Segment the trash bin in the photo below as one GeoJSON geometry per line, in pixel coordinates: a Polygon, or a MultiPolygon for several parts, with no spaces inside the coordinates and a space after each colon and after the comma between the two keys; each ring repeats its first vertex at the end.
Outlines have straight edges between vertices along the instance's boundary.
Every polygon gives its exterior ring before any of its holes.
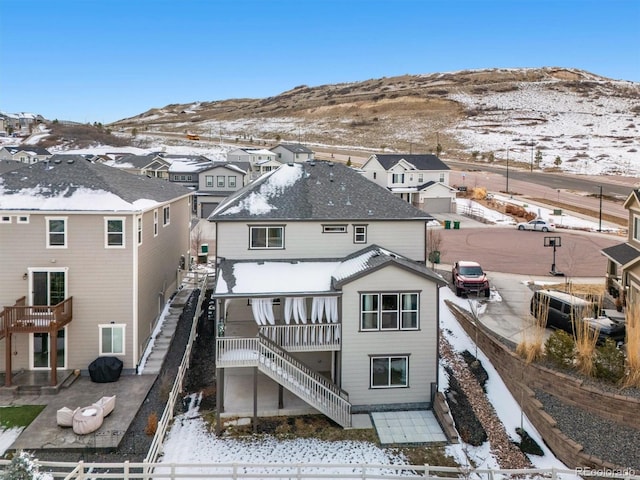
{"type": "Polygon", "coordinates": [[[440,262],[440,251],[434,250],[429,253],[429,261],[435,264],[439,264],[440,262]]]}
{"type": "Polygon", "coordinates": [[[455,229],[459,229],[460,227],[460,221],[454,221],[453,228],[455,229]]]}
{"type": "Polygon", "coordinates": [[[446,229],[450,229],[451,227],[451,221],[449,220],[445,220],[444,224],[444,228],[446,229]]]}

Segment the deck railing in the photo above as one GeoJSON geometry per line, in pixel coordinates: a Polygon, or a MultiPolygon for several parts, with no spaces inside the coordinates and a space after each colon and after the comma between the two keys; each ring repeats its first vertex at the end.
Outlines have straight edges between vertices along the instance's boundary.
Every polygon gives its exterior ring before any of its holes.
{"type": "Polygon", "coordinates": [[[264,336],[259,334],[258,338],[244,338],[224,337],[217,340],[216,350],[217,355],[216,365],[221,368],[230,367],[248,367],[255,366],[260,371],[288,389],[312,406],[346,428],[351,425],[351,406],[348,400],[348,394],[326,378],[291,356],[286,351],[264,336]]]}
{"type": "Polygon", "coordinates": [[[331,323],[327,324],[313,324],[291,325],[263,326],[259,329],[260,333],[280,346],[291,352],[314,351],[334,351],[340,349],[341,328],[341,324],[337,323],[331,323]]]}
{"type": "Polygon", "coordinates": [[[20,297],[13,306],[4,307],[3,311],[0,314],[0,331],[5,333],[38,332],[45,332],[58,330],[68,324],[72,319],[72,296],[53,306],[39,305],[33,305],[29,306],[25,305],[25,297],[20,297]]]}

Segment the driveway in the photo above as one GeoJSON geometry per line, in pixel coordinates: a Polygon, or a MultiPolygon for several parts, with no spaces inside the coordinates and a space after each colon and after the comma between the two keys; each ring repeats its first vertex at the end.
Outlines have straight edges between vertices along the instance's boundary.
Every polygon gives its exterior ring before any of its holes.
{"type": "Polygon", "coordinates": [[[492,227],[467,228],[463,222],[460,229],[439,230],[441,236],[440,259],[443,264],[452,264],[459,260],[471,260],[479,262],[487,271],[540,276],[549,275],[553,261],[553,247],[544,247],[544,237],[549,236],[556,236],[561,238],[561,246],[556,248],[556,270],[562,272],[568,277],[604,277],[606,270],[606,259],[600,251],[604,248],[624,242],[626,238],[615,235],[567,230],[560,229],[553,233],[519,231],[512,227],[492,227]]]}

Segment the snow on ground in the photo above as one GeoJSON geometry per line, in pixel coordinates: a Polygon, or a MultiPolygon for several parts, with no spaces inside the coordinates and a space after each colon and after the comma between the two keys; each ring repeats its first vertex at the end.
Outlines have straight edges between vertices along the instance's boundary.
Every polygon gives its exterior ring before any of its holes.
{"type": "Polygon", "coordinates": [[[459,102],[474,113],[448,132],[468,147],[467,152],[492,153],[503,161],[507,156],[512,161],[529,164],[535,161],[535,152],[539,149],[542,156],[540,167],[554,167],[556,156],[561,158],[560,168],[566,172],[595,175],[606,174],[636,176],[640,175],[640,165],[637,153],[640,148],[640,123],[633,110],[635,103],[632,99],[593,94],[589,96],[552,89],[542,83],[523,83],[515,90],[504,92],[486,92],[481,95],[461,94],[451,94],[449,98],[459,102]]]}

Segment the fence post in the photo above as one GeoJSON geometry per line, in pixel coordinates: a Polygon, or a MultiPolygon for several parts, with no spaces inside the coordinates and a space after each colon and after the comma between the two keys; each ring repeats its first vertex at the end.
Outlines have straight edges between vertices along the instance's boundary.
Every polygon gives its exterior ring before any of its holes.
{"type": "Polygon", "coordinates": [[[429,464],[424,464],[425,472],[425,478],[429,479],[429,464]]]}
{"type": "Polygon", "coordinates": [[[85,477],[84,472],[84,462],[85,461],[81,460],[78,462],[79,472],[78,480],[84,480],[85,477]]]}

